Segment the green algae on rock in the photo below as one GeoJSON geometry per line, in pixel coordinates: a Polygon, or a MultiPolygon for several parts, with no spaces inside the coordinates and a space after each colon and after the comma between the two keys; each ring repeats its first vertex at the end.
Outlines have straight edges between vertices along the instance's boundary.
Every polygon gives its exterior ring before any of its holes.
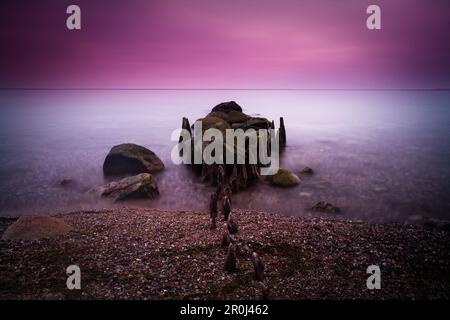
{"type": "Polygon", "coordinates": [[[266,177],[266,180],[270,182],[271,184],[282,187],[290,187],[295,186],[299,184],[301,180],[298,176],[286,169],[282,169],[280,168],[276,174],[269,176],[266,177]]]}
{"type": "Polygon", "coordinates": [[[106,185],[89,190],[88,193],[111,199],[114,202],[136,198],[147,198],[152,199],[159,195],[159,192],[156,179],[155,177],[148,173],[143,173],[138,175],[124,178],[118,181],[112,182],[106,185]]]}

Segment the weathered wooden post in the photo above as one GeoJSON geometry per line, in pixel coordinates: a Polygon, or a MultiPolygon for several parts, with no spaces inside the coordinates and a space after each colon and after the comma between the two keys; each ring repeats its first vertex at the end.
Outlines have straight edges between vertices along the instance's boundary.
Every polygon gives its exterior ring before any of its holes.
{"type": "Polygon", "coordinates": [[[255,275],[255,279],[258,281],[264,281],[265,277],[264,273],[265,269],[265,267],[259,256],[256,252],[252,252],[250,257],[254,267],[255,275]]]}
{"type": "Polygon", "coordinates": [[[238,226],[236,222],[232,219],[232,217],[231,213],[230,213],[227,220],[227,229],[229,233],[230,234],[232,235],[237,233],[238,231],[238,226]]]}
{"type": "Polygon", "coordinates": [[[286,132],[285,128],[284,121],[283,117],[280,117],[280,127],[279,131],[280,135],[279,137],[280,141],[280,146],[284,147],[286,144],[286,132]]]}
{"type": "Polygon", "coordinates": [[[227,255],[225,261],[224,267],[225,271],[231,272],[235,272],[237,270],[236,265],[237,260],[236,259],[236,245],[232,243],[230,243],[228,247],[227,255]]]}
{"type": "Polygon", "coordinates": [[[216,229],[217,225],[216,226],[217,210],[217,199],[218,197],[216,192],[215,192],[211,194],[210,199],[210,203],[209,207],[211,222],[211,229],[216,229]]]}
{"type": "Polygon", "coordinates": [[[228,247],[230,243],[233,243],[234,241],[233,237],[230,234],[227,228],[226,227],[222,237],[221,242],[221,247],[224,248],[228,247]]]}

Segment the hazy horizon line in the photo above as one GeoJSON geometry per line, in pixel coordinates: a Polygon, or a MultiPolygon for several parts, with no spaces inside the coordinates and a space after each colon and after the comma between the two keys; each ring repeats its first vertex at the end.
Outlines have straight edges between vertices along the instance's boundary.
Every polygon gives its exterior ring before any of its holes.
{"type": "Polygon", "coordinates": [[[90,88],[86,87],[47,87],[49,88],[41,87],[0,87],[0,91],[450,91],[450,88],[172,88],[142,87],[129,88],[125,87],[94,87],[90,88]]]}

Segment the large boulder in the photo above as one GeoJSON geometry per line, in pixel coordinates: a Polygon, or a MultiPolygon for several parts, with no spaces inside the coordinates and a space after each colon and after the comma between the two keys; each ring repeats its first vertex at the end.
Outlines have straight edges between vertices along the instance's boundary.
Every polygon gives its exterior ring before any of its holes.
{"type": "Polygon", "coordinates": [[[26,240],[33,240],[43,238],[50,238],[67,234],[71,229],[71,227],[61,219],[53,217],[46,216],[26,215],[22,215],[19,219],[10,226],[7,229],[2,236],[2,240],[11,240],[15,241],[26,240]]]}
{"type": "Polygon", "coordinates": [[[276,174],[268,176],[265,178],[273,185],[283,187],[291,187],[299,184],[300,180],[298,176],[288,170],[280,168],[276,174]]]}
{"type": "Polygon", "coordinates": [[[239,123],[243,123],[249,119],[251,117],[242,112],[232,110],[228,112],[226,112],[214,111],[209,113],[207,117],[213,117],[220,118],[224,120],[229,124],[239,123]]]}
{"type": "Polygon", "coordinates": [[[251,118],[251,117],[246,114],[242,112],[236,111],[231,111],[227,114],[228,116],[228,123],[232,124],[237,123],[242,123],[246,121],[251,118]]]}
{"type": "Polygon", "coordinates": [[[199,122],[198,121],[202,123],[202,131],[205,131],[211,128],[214,128],[219,130],[224,133],[226,129],[227,129],[231,128],[229,124],[224,119],[217,117],[211,116],[207,116],[207,117],[199,119],[195,122],[199,122]]]}
{"type": "Polygon", "coordinates": [[[227,122],[228,122],[228,117],[227,113],[219,111],[213,111],[209,113],[206,117],[212,117],[219,118],[227,122]]]}
{"type": "Polygon", "coordinates": [[[260,117],[254,117],[249,119],[242,125],[243,130],[244,129],[248,129],[251,128],[257,130],[261,129],[265,129],[267,130],[271,128],[272,126],[272,124],[268,119],[260,117]]]}
{"type": "Polygon", "coordinates": [[[129,143],[125,144],[121,144],[113,147],[105,159],[103,166],[103,171],[105,175],[117,175],[128,174],[149,173],[159,171],[164,169],[164,164],[155,153],[145,147],[134,144],[129,143]]]}
{"type": "Polygon", "coordinates": [[[217,105],[211,110],[214,112],[223,112],[227,113],[231,111],[235,111],[242,112],[242,109],[240,105],[239,105],[234,101],[230,101],[228,102],[224,102],[217,105]]]}
{"type": "Polygon", "coordinates": [[[115,181],[100,187],[89,190],[88,193],[93,194],[110,199],[114,202],[130,199],[143,198],[148,198],[152,199],[159,195],[159,192],[156,179],[150,173],[143,173],[138,175],[124,178],[118,181],[115,181]]]}

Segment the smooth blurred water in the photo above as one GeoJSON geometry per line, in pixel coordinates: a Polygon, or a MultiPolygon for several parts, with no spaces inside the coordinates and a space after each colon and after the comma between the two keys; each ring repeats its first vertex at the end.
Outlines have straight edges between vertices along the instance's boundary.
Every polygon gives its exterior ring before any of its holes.
{"type": "Polygon", "coordinates": [[[25,213],[49,213],[112,206],[106,201],[87,198],[84,191],[107,182],[102,173],[103,160],[111,147],[117,144],[128,142],[144,145],[157,153],[166,165],[166,171],[157,174],[161,196],[155,200],[132,202],[132,205],[181,210],[204,210],[207,206],[212,186],[200,182],[187,167],[173,165],[169,156],[175,142],[170,141],[171,132],[180,127],[182,117],[187,116],[191,122],[207,113],[216,103],[235,99],[248,114],[258,114],[277,121],[281,115],[285,118],[288,145],[282,156],[282,166],[297,173],[306,165],[314,169],[315,175],[302,178],[300,186],[289,189],[275,188],[262,181],[245,191],[233,197],[233,207],[257,209],[291,215],[318,215],[308,213],[308,208],[320,200],[329,201],[342,209],[341,217],[381,222],[395,221],[402,222],[421,217],[450,218],[450,92],[440,91],[372,92],[350,91],[61,91],[2,91],[0,95],[0,216],[19,215],[25,213]],[[75,185],[63,188],[59,182],[64,179],[74,179],[75,185]]]}

